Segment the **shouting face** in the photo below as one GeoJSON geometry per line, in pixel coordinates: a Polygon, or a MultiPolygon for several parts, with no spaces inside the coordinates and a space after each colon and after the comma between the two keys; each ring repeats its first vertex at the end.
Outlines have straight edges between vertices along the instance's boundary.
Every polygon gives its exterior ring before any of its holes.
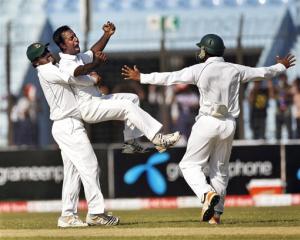
{"type": "Polygon", "coordinates": [[[72,30],[70,30],[63,32],[62,35],[64,39],[64,43],[61,43],[61,48],[63,49],[63,53],[67,54],[74,55],[78,54],[80,52],[79,41],[76,35],[72,30]]]}

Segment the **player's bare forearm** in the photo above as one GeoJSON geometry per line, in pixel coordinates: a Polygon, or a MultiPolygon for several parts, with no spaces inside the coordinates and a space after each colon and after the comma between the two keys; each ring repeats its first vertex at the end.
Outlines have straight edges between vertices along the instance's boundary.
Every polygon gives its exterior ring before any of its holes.
{"type": "Polygon", "coordinates": [[[83,65],[77,67],[74,71],[74,77],[77,77],[82,75],[86,75],[93,71],[94,69],[97,65],[97,63],[95,62],[91,62],[93,63],[90,63],[83,65]]]}
{"type": "Polygon", "coordinates": [[[92,49],[93,53],[95,53],[99,51],[102,51],[106,46],[110,38],[114,33],[116,29],[114,24],[113,23],[108,21],[107,23],[103,25],[102,30],[103,28],[104,33],[100,39],[91,47],[91,51],[92,49]]]}
{"type": "Polygon", "coordinates": [[[104,49],[110,38],[109,34],[108,33],[104,33],[100,39],[91,47],[91,51],[95,54],[96,52],[101,51],[104,49]]]}
{"type": "Polygon", "coordinates": [[[136,65],[132,68],[131,68],[126,65],[125,64],[122,68],[122,72],[121,73],[125,80],[129,80],[140,81],[140,72],[138,68],[137,69],[136,65]]]}

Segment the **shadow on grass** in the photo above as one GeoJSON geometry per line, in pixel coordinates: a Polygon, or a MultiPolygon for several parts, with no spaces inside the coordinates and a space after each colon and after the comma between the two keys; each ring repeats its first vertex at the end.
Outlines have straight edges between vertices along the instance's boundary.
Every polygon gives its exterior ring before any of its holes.
{"type": "Polygon", "coordinates": [[[276,220],[272,219],[260,220],[256,220],[255,222],[252,220],[247,221],[243,221],[236,219],[238,220],[227,220],[222,223],[222,224],[227,225],[238,225],[249,224],[253,224],[254,226],[258,226],[255,224],[268,224],[268,225],[273,223],[274,224],[282,224],[286,223],[288,224],[295,223],[295,226],[298,226],[300,222],[300,220],[296,219],[292,219],[276,220]]]}
{"type": "Polygon", "coordinates": [[[119,225],[122,226],[126,226],[145,225],[152,224],[154,223],[159,225],[157,226],[158,228],[160,223],[162,227],[166,227],[166,225],[171,224],[186,224],[187,222],[190,223],[202,223],[198,220],[171,220],[173,221],[167,220],[169,221],[154,221],[156,222],[150,221],[146,221],[128,222],[124,222],[119,225]]]}

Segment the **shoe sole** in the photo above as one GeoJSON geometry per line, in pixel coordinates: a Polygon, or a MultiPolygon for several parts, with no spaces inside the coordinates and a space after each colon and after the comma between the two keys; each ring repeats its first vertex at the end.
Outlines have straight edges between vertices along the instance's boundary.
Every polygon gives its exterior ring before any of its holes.
{"type": "Polygon", "coordinates": [[[202,220],[202,221],[207,222],[214,216],[214,207],[218,204],[220,200],[220,196],[218,195],[216,195],[212,197],[210,204],[207,210],[203,213],[202,220]]]}
{"type": "Polygon", "coordinates": [[[97,224],[91,223],[87,223],[87,225],[92,227],[93,226],[105,226],[109,227],[110,226],[114,226],[119,225],[120,221],[121,220],[117,220],[119,221],[114,224],[99,224],[101,223],[97,224]]]}
{"type": "Polygon", "coordinates": [[[146,153],[150,151],[149,149],[145,149],[144,151],[134,151],[122,150],[122,153],[125,154],[141,154],[146,153]]]}
{"type": "MultiPolygon", "coordinates": [[[[156,150],[160,153],[162,153],[166,151],[168,149],[160,146],[155,146],[156,150]]],[[[181,136],[180,132],[179,135],[177,139],[173,144],[168,147],[168,148],[173,146],[176,145],[179,140],[181,136]]]]}
{"type": "Polygon", "coordinates": [[[83,226],[73,225],[59,225],[56,227],[61,228],[82,228],[90,226],[87,224],[83,226]]]}

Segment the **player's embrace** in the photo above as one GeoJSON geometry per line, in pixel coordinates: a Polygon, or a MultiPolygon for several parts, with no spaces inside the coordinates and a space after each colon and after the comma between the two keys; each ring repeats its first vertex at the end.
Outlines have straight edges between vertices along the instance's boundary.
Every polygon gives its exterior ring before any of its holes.
{"type": "Polygon", "coordinates": [[[122,73],[125,79],[131,79],[146,84],[169,85],[182,83],[195,85],[198,87],[200,95],[200,109],[187,144],[186,152],[179,165],[185,179],[197,196],[203,205],[201,217],[201,221],[207,221],[212,224],[216,224],[220,223],[220,216],[224,210],[224,201],[229,178],[229,161],[236,125],[235,119],[239,116],[239,92],[240,84],[253,80],[260,80],[272,78],[284,72],[290,67],[295,65],[295,58],[291,54],[284,58],[277,57],[277,64],[269,67],[253,68],[241,65],[225,62],[223,58],[225,47],[222,38],[214,34],[209,34],[204,36],[197,45],[200,49],[198,54],[200,63],[183,69],[179,71],[171,72],[143,74],[139,72],[138,67],[131,68],[125,65],[122,69],[122,73]],[[209,176],[210,182],[207,182],[203,169],[209,165],[209,176]]]}
{"type": "Polygon", "coordinates": [[[61,151],[64,168],[64,176],[62,194],[62,213],[58,220],[58,226],[63,228],[72,227],[82,227],[96,225],[119,225],[119,218],[105,213],[104,201],[100,186],[99,177],[100,170],[97,159],[85,129],[83,121],[92,122],[99,122],[111,120],[122,120],[126,122],[124,134],[126,142],[123,151],[127,153],[142,152],[146,150],[135,142],[135,138],[145,135],[155,146],[157,150],[161,152],[174,145],[180,138],[179,132],[164,135],[160,131],[162,125],[139,107],[138,97],[133,94],[114,94],[105,96],[99,93],[98,88],[101,78],[97,73],[93,72],[93,68],[106,61],[106,55],[101,52],[115,29],[113,23],[106,23],[103,28],[105,32],[89,53],[80,54],[79,42],[73,31],[69,27],[64,26],[55,32],[61,48],[66,52],[61,53],[64,67],[68,70],[64,72],[59,69],[53,54],[49,51],[48,46],[41,43],[33,43],[27,49],[27,56],[33,67],[37,69],[39,80],[50,109],[50,119],[53,120],[52,134],[61,151]],[[78,216],[77,211],[81,181],[83,185],[88,208],[85,224],[78,216]]]}
{"type": "MultiPolygon", "coordinates": [[[[163,125],[139,107],[139,99],[136,94],[128,93],[120,93],[105,95],[101,94],[96,86],[71,85],[78,102],[78,107],[85,122],[94,123],[111,120],[121,120],[125,122],[124,131],[124,140],[123,153],[142,153],[147,150],[139,143],[137,139],[144,135],[154,144],[156,149],[160,152],[164,151],[169,147],[174,145],[178,141],[180,136],[179,132],[164,135],[159,132],[163,125]]],[[[107,22],[102,28],[104,32],[101,38],[87,51],[83,53],[80,53],[79,40],[73,30],[67,26],[60,27],[53,33],[53,39],[62,52],[59,53],[61,59],[59,63],[59,67],[61,71],[77,79],[86,76],[92,72],[94,68],[93,62],[96,53],[103,50],[111,36],[115,33],[115,27],[113,23],[107,22]]]]}

